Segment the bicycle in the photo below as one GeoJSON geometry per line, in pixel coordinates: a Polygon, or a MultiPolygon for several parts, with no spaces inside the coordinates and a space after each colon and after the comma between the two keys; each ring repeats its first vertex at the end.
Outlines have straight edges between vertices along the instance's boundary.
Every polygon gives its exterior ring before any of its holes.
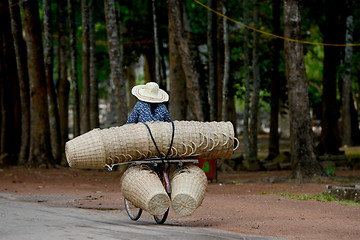
{"type": "MultiPolygon", "coordinates": [[[[129,168],[135,165],[144,164],[148,166],[156,172],[160,179],[169,197],[171,197],[171,187],[169,179],[169,173],[171,164],[177,165],[177,167],[182,167],[184,163],[198,163],[198,159],[172,159],[168,160],[156,159],[146,159],[144,160],[131,162],[131,165],[127,168],[129,168]]],[[[126,211],[128,215],[131,220],[136,221],[140,218],[143,210],[135,206],[128,200],[124,197],[124,202],[126,211]]],[[[154,215],[153,217],[156,223],[162,224],[166,221],[169,211],[169,207],[163,215],[154,215]]]]}

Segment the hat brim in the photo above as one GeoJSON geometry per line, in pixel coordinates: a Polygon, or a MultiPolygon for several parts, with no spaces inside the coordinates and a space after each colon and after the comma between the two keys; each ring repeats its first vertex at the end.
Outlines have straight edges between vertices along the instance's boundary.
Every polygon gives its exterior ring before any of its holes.
{"type": "Polygon", "coordinates": [[[154,103],[158,103],[167,102],[169,98],[168,94],[163,90],[159,88],[159,92],[157,96],[150,96],[144,93],[144,91],[145,85],[137,85],[132,88],[132,94],[140,100],[145,102],[154,103]]]}

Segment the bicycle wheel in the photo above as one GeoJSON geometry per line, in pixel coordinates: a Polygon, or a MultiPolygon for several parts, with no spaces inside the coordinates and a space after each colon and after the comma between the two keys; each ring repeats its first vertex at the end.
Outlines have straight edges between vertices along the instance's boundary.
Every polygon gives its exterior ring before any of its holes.
{"type": "Polygon", "coordinates": [[[166,221],[169,211],[169,207],[166,212],[162,215],[157,216],[155,215],[153,216],[156,222],[156,223],[161,224],[162,224],[166,221]]]}
{"type": "Polygon", "coordinates": [[[131,220],[135,221],[139,219],[142,213],[142,209],[140,208],[135,207],[132,203],[125,198],[124,197],[124,202],[126,211],[131,220]]]}

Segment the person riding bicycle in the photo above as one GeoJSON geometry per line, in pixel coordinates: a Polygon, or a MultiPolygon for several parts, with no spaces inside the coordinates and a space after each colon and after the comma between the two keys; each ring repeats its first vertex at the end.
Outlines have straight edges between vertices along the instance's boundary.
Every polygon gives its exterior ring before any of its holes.
{"type": "Polygon", "coordinates": [[[139,100],[134,107],[127,120],[127,124],[133,123],[146,122],[156,121],[165,122],[171,122],[170,115],[167,108],[163,103],[168,101],[169,96],[164,90],[160,89],[157,83],[153,82],[149,82],[144,85],[138,85],[133,87],[131,93],[139,100]]]}

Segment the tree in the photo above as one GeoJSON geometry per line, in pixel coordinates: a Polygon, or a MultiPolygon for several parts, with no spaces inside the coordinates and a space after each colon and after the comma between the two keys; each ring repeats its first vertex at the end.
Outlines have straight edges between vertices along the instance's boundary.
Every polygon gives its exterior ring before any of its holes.
{"type": "MultiPolygon", "coordinates": [[[[261,82],[260,73],[259,62],[259,58],[258,47],[259,49],[258,35],[259,35],[257,31],[253,31],[253,52],[252,56],[253,84],[253,88],[251,100],[250,115],[250,152],[249,161],[257,161],[257,148],[258,126],[259,101],[260,84],[261,82]]],[[[254,26],[257,30],[259,26],[259,5],[257,0],[254,0],[253,5],[254,3],[254,26]]]]}
{"type": "MultiPolygon", "coordinates": [[[[337,70],[340,63],[340,48],[329,46],[324,46],[324,61],[323,80],[322,113],[322,121],[321,144],[319,150],[319,154],[339,154],[340,140],[338,125],[338,120],[340,116],[339,111],[339,105],[336,98],[337,92],[337,70]]],[[[340,34],[342,29],[341,22],[339,15],[342,11],[338,11],[343,8],[343,3],[332,0],[326,2],[324,6],[325,18],[326,20],[323,26],[320,28],[324,36],[324,42],[329,43],[334,43],[343,42],[342,38],[343,34],[340,34]]]]}
{"type": "MultiPolygon", "coordinates": [[[[216,63],[217,55],[217,30],[216,32],[217,26],[217,18],[212,11],[208,10],[207,17],[207,39],[208,55],[209,83],[209,97],[210,117],[210,121],[216,121],[217,119],[217,67],[216,63]]],[[[217,1],[212,0],[208,0],[208,6],[213,9],[216,9],[217,1]]]]}
{"type": "Polygon", "coordinates": [[[91,23],[89,26],[89,66],[90,68],[89,73],[90,93],[90,129],[98,128],[99,126],[99,111],[98,90],[98,80],[97,75],[96,58],[95,54],[96,50],[95,35],[95,24],[92,23],[95,21],[94,16],[95,5],[93,0],[90,6],[90,11],[89,18],[91,23]]]}
{"type": "Polygon", "coordinates": [[[54,60],[53,47],[53,27],[51,21],[51,0],[43,0],[44,18],[44,58],[47,90],[49,105],[50,132],[50,136],[53,156],[56,163],[60,165],[63,149],[61,143],[61,136],[60,129],[59,116],[57,96],[55,90],[53,75],[53,64],[54,60]]]}
{"type": "MultiPolygon", "coordinates": [[[[243,130],[245,149],[245,153],[246,159],[250,159],[250,150],[249,129],[249,119],[250,99],[250,78],[249,67],[250,63],[249,62],[250,56],[249,49],[248,44],[249,46],[249,32],[248,28],[244,28],[244,65],[245,87],[244,108],[244,119],[243,130]]],[[[249,25],[248,1],[249,0],[243,0],[244,14],[244,24],[249,25]]]]}
{"type": "Polygon", "coordinates": [[[81,122],[81,133],[89,132],[90,128],[90,108],[91,110],[90,101],[90,55],[89,50],[90,46],[89,39],[89,10],[88,1],[84,0],[81,0],[82,18],[82,92],[81,99],[82,97],[81,122]]]}
{"type": "Polygon", "coordinates": [[[184,71],[186,82],[187,108],[187,120],[194,120],[203,121],[204,117],[201,104],[199,90],[199,74],[195,67],[194,61],[191,56],[190,51],[187,40],[183,36],[183,27],[181,21],[180,0],[175,0],[173,1],[168,1],[168,5],[170,13],[169,16],[169,21],[172,21],[172,26],[174,26],[175,44],[180,54],[181,62],[183,71],[184,71]]]}
{"type": "Polygon", "coordinates": [[[115,8],[114,0],[105,0],[104,2],[106,25],[108,41],[108,47],[110,63],[111,73],[111,80],[115,83],[116,89],[116,99],[117,117],[118,125],[122,125],[126,123],[127,117],[127,105],[125,87],[125,83],[124,78],[120,75],[122,75],[122,69],[119,68],[120,61],[119,42],[119,38],[116,21],[115,8]]]}
{"type": "MultiPolygon", "coordinates": [[[[228,110],[229,96],[229,88],[230,68],[230,55],[229,36],[228,28],[227,19],[223,17],[223,29],[224,37],[223,35],[224,43],[224,65],[223,84],[223,88],[222,97],[223,95],[222,102],[222,120],[225,121],[229,120],[228,110]]],[[[226,6],[226,0],[222,0],[220,3],[222,7],[222,12],[226,17],[226,11],[227,13],[226,6]]]]}
{"type": "Polygon", "coordinates": [[[152,0],[152,12],[153,20],[154,34],[154,38],[155,58],[155,71],[156,81],[162,89],[166,89],[166,84],[165,79],[162,78],[161,69],[161,64],[160,45],[161,43],[159,38],[158,29],[157,19],[156,15],[157,15],[156,1],[154,0],[152,0]]]}
{"type": "Polygon", "coordinates": [[[27,61],[26,47],[25,42],[22,35],[22,27],[20,15],[20,9],[18,5],[14,5],[15,0],[9,0],[9,5],[13,5],[9,10],[10,10],[12,35],[13,36],[17,70],[18,74],[20,95],[21,117],[21,146],[18,159],[18,164],[23,165],[27,160],[29,152],[30,134],[30,109],[29,104],[30,100],[29,91],[29,80],[26,61],[27,61]]]}
{"type": "Polygon", "coordinates": [[[172,16],[173,12],[169,5],[168,12],[169,18],[168,22],[169,36],[169,71],[170,87],[169,110],[172,120],[182,120],[186,119],[186,100],[185,89],[186,85],[184,72],[182,68],[181,59],[180,54],[175,42],[176,37],[175,32],[175,22],[173,21],[174,17],[172,16]]]}
{"type": "Polygon", "coordinates": [[[11,23],[9,11],[6,11],[9,6],[7,1],[0,1],[0,12],[1,10],[0,19],[0,44],[1,48],[0,53],[0,95],[1,117],[1,127],[0,131],[1,135],[0,140],[0,155],[2,156],[4,164],[9,165],[15,165],[17,162],[17,158],[20,148],[20,120],[20,105],[19,94],[18,75],[13,73],[17,72],[16,58],[12,36],[11,23]]]}
{"type": "Polygon", "coordinates": [[[30,110],[31,114],[30,121],[30,151],[27,165],[31,167],[36,167],[44,165],[46,166],[53,165],[54,163],[51,150],[50,137],[49,118],[45,71],[44,66],[44,60],[41,30],[41,25],[39,17],[38,9],[34,8],[32,4],[37,4],[36,0],[30,2],[23,2],[24,16],[24,27],[26,35],[27,53],[28,59],[27,63],[29,75],[30,87],[30,110]]]}
{"type": "Polygon", "coordinates": [[[73,7],[73,0],[67,0],[68,11],[69,27],[69,37],[70,45],[69,43],[71,67],[70,70],[70,75],[72,91],[72,100],[73,108],[72,106],[73,118],[73,136],[76,137],[80,135],[80,107],[79,100],[80,102],[78,83],[77,62],[77,58],[78,54],[76,46],[76,25],[74,24],[75,20],[75,13],[73,7]]]}
{"type": "MultiPolygon", "coordinates": [[[[291,121],[290,125],[291,141],[291,155],[292,177],[299,181],[306,181],[312,179],[315,175],[320,176],[322,173],[322,167],[316,159],[313,147],[313,143],[312,122],[310,114],[307,80],[303,52],[303,47],[302,43],[293,41],[285,41],[285,49],[284,47],[286,70],[287,74],[289,98],[289,108],[291,121]]],[[[294,0],[284,0],[284,37],[292,39],[301,39],[301,19],[298,1],[294,0]]]]}
{"type": "MultiPolygon", "coordinates": [[[[271,91],[271,95],[270,104],[271,108],[270,113],[270,123],[269,146],[269,150],[268,159],[272,159],[279,154],[279,130],[278,132],[279,124],[279,117],[280,86],[279,61],[280,57],[280,53],[282,46],[282,41],[277,38],[272,39],[271,51],[272,55],[271,60],[271,86],[270,84],[271,91]]],[[[277,35],[281,35],[280,24],[280,1],[273,1],[272,6],[272,21],[273,33],[277,35]]]]}
{"type": "MultiPolygon", "coordinates": [[[[353,53],[353,48],[350,46],[345,46],[345,55],[344,59],[345,71],[342,77],[343,79],[342,98],[342,144],[348,146],[352,146],[351,137],[351,132],[352,128],[351,119],[351,113],[350,104],[352,104],[351,97],[352,99],[351,84],[351,60],[353,53]]],[[[350,11],[351,11],[351,6],[348,6],[349,15],[347,16],[346,23],[346,33],[345,40],[347,44],[351,44],[353,41],[353,16],[350,11]]]]}

